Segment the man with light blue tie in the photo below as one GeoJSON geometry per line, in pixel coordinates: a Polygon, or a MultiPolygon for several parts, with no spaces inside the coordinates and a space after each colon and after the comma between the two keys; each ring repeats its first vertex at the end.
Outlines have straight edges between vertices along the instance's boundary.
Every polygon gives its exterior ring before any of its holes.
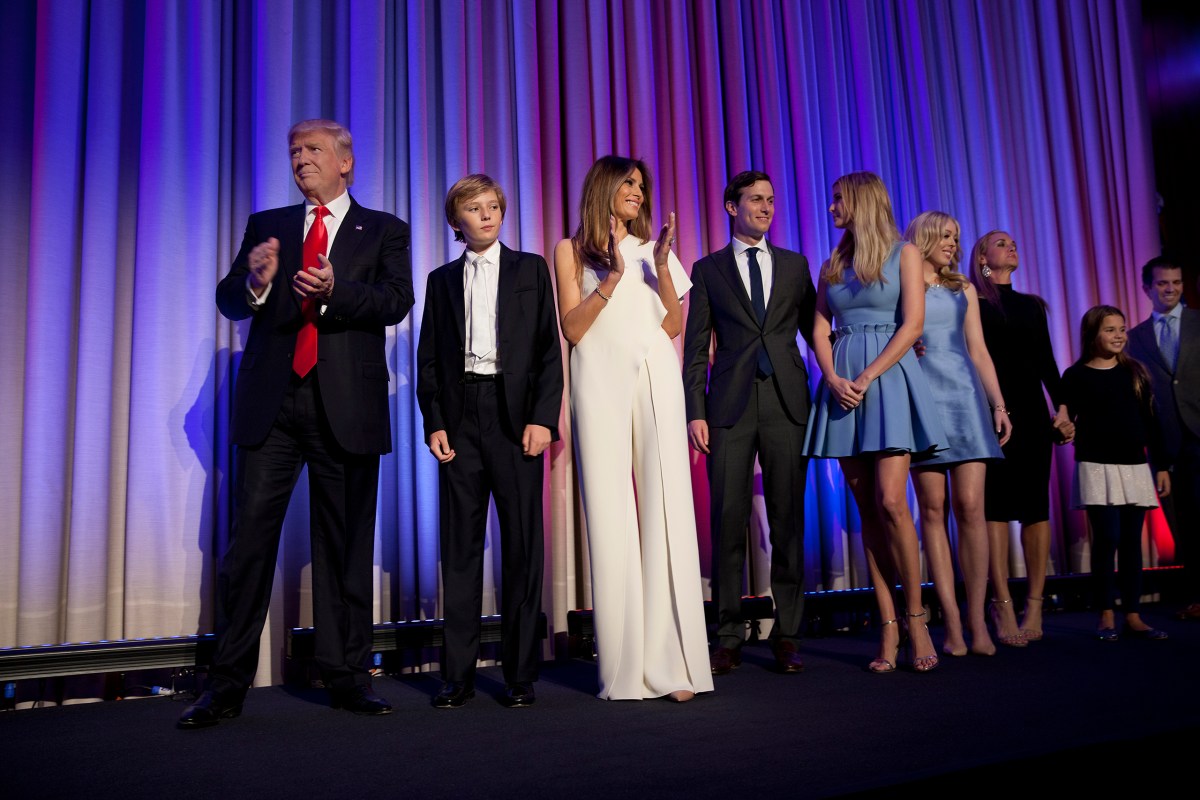
{"type": "Polygon", "coordinates": [[[1130,330],[1128,352],[1146,367],[1151,379],[1156,419],[1161,431],[1167,462],[1154,469],[1170,469],[1173,491],[1161,501],[1175,541],[1177,562],[1184,565],[1184,606],[1180,618],[1200,620],[1200,454],[1200,312],[1182,306],[1183,288],[1182,270],[1166,257],[1156,257],[1145,264],[1142,270],[1143,289],[1153,304],[1152,316],[1130,330]]]}

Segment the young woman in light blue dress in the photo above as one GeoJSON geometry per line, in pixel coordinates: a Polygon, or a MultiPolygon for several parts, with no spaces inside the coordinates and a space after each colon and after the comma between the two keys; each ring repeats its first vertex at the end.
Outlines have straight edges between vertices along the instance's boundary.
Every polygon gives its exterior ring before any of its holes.
{"type": "Polygon", "coordinates": [[[904,236],[922,252],[925,289],[925,324],[921,339],[923,354],[919,361],[929,383],[948,437],[947,448],[911,468],[920,511],[921,532],[927,563],[944,613],[946,636],[941,651],[954,657],[968,654],[994,655],[997,649],[989,634],[985,614],[987,594],[989,544],[984,509],[984,487],[987,461],[1004,457],[1000,446],[1008,440],[1011,428],[994,366],[983,339],[977,291],[958,270],[960,229],[956,220],[944,212],[926,211],[911,221],[904,236]],[[968,651],[956,596],[953,558],[946,527],[947,478],[954,484],[951,500],[958,531],[958,554],[967,596],[967,624],[972,640],[968,651]]]}
{"type": "Polygon", "coordinates": [[[923,328],[925,296],[921,253],[899,237],[887,191],[878,175],[859,171],[839,178],[833,185],[833,201],[829,209],[835,226],[845,233],[821,271],[812,341],[822,376],[808,426],[805,454],[820,458],[837,458],[860,511],[864,549],[882,620],[880,655],[867,666],[875,674],[895,671],[900,643],[899,617],[891,594],[896,573],[903,591],[906,621],[913,648],[912,666],[916,672],[929,672],[938,666],[938,657],[924,621],[927,613],[922,604],[919,542],[907,500],[908,473],[912,459],[926,457],[947,445],[938,410],[912,348],[923,328]]]}

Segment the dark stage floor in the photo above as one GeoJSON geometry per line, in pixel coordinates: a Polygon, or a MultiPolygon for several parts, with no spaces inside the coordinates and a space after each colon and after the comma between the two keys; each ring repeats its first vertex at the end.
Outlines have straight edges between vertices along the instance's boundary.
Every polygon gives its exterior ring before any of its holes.
{"type": "Polygon", "coordinates": [[[1057,613],[1047,618],[1046,639],[1023,650],[1004,649],[995,657],[946,658],[932,674],[869,675],[863,668],[876,651],[873,632],[811,640],[802,648],[808,671],[796,677],[770,673],[766,647],[748,647],[744,666],[717,681],[717,691],[680,707],[664,701],[604,702],[595,699],[595,665],[580,661],[546,664],[533,709],[503,709],[492,697],[501,687],[498,668],[481,670],[478,698],[461,710],[434,710],[427,703],[440,684],[433,675],[380,679],[376,688],[398,708],[390,717],[361,718],[326,707],[323,694],[275,687],[251,691],[243,716],[212,729],[185,733],[172,729],[182,704],[163,698],[0,713],[0,796],[7,798],[70,797],[172,798],[215,797],[607,797],[635,794],[674,797],[747,796],[784,791],[790,797],[835,796],[901,785],[906,792],[994,790],[1014,797],[1135,787],[1162,792],[1177,779],[1192,779],[1193,762],[1182,760],[1200,745],[1200,623],[1173,622],[1162,608],[1150,608],[1144,618],[1171,633],[1170,641],[1101,643],[1092,638],[1095,616],[1086,612],[1057,613]]]}

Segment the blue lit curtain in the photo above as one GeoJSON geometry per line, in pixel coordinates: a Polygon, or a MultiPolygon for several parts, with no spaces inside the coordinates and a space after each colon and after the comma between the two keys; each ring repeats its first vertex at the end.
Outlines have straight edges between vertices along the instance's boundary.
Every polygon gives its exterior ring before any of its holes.
{"type": "MultiPolygon", "coordinates": [[[[322,115],[344,121],[356,136],[357,200],[411,222],[418,310],[390,334],[395,451],[382,465],[377,554],[378,620],[439,616],[436,480],[413,395],[413,363],[425,275],[459,253],[439,210],[446,187],[465,172],[486,170],[505,186],[510,199],[504,238],[512,246],[546,253],[574,227],[581,178],[595,157],[612,151],[645,157],[655,171],[654,208],[680,216],[678,251],[685,265],[728,241],[720,193],[730,174],[754,166],[773,175],[779,208],[771,239],[808,255],[815,269],[835,241],[826,210],[831,181],[852,169],[875,169],[889,185],[901,223],[922,210],[939,207],[960,217],[965,243],[991,227],[1010,229],[1023,245],[1017,287],[1046,298],[1059,365],[1073,359],[1075,322],[1090,304],[1112,301],[1140,319],[1147,311],[1133,268],[1158,251],[1136,0],[925,0],[809,2],[754,0],[519,0],[418,2],[22,0],[8,4],[0,44],[9,108],[0,118],[0,165],[8,189],[0,203],[0,237],[5,243],[0,300],[0,409],[0,646],[191,633],[211,629],[214,564],[227,536],[230,507],[228,430],[232,379],[246,330],[219,317],[212,299],[251,211],[297,202],[285,150],[285,132],[294,120],[322,115]]],[[[567,610],[591,603],[569,435],[554,449],[547,474],[546,607],[553,635],[563,633],[567,610]]],[[[854,507],[833,464],[815,463],[809,474],[808,588],[841,588],[865,584],[854,507]]],[[[275,678],[283,626],[308,623],[306,493],[300,487],[287,523],[268,635],[261,681],[275,678]]],[[[1064,508],[1070,451],[1059,451],[1055,476],[1055,569],[1081,566],[1082,520],[1064,508]]],[[[765,522],[760,509],[751,526],[753,589],[765,584],[765,522]]],[[[696,503],[707,575],[707,488],[698,461],[696,503]]]]}

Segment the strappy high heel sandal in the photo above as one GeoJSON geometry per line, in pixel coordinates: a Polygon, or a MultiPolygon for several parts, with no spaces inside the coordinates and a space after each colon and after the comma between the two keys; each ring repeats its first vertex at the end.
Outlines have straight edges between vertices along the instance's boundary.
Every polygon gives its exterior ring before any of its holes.
{"type": "MultiPolygon", "coordinates": [[[[909,639],[912,649],[912,664],[913,670],[919,673],[925,673],[930,672],[938,666],[939,660],[936,651],[932,654],[927,656],[917,656],[915,642],[910,633],[909,639]]],[[[927,617],[928,611],[927,609],[917,614],[905,614],[909,620],[927,617]]],[[[928,626],[923,622],[921,623],[928,636],[928,626]]],[[[910,625],[913,623],[906,623],[910,625]]]]}
{"type": "MultiPolygon", "coordinates": [[[[1042,628],[1026,628],[1022,622],[1022,626],[1019,631],[1028,642],[1038,641],[1044,638],[1044,633],[1042,628]]],[[[1028,613],[1028,605],[1031,601],[1042,605],[1044,597],[1026,596],[1026,617],[1028,613]]]]}
{"type": "MultiPolygon", "coordinates": [[[[871,672],[877,674],[884,674],[896,671],[897,654],[900,646],[899,641],[894,649],[893,659],[889,660],[885,658],[881,655],[870,662],[866,668],[871,672]]],[[[881,638],[882,632],[888,625],[896,624],[899,620],[894,618],[881,624],[881,638]]]]}
{"type": "Polygon", "coordinates": [[[994,597],[991,601],[991,614],[996,631],[996,638],[1000,643],[1010,647],[1022,648],[1028,646],[1028,641],[1018,628],[1017,633],[1003,634],[1001,606],[1012,604],[1011,598],[1007,600],[999,600],[994,597]]]}

